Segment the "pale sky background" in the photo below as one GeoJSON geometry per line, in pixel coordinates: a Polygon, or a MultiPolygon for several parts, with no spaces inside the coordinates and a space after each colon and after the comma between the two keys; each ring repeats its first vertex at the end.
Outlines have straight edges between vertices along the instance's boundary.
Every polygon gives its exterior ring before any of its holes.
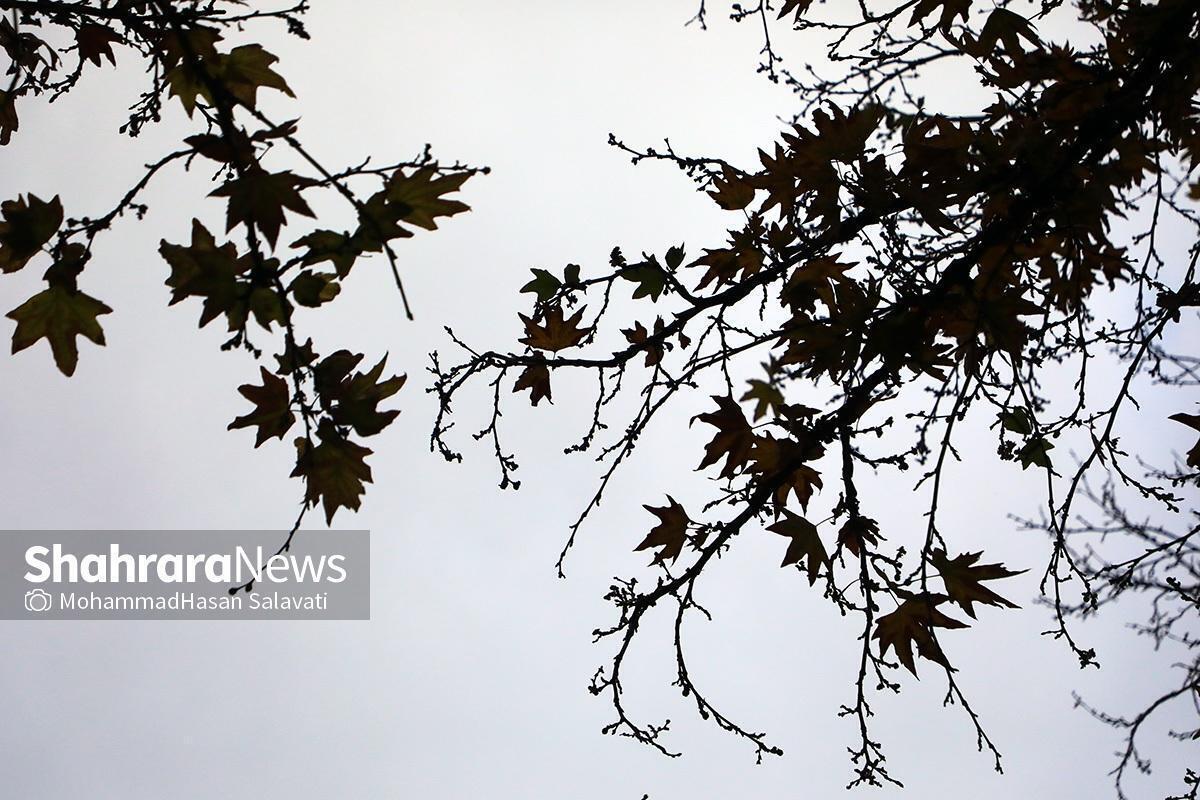
{"type": "MultiPolygon", "coordinates": [[[[329,163],[413,155],[429,140],[443,159],[491,165],[495,173],[470,181],[464,198],[475,210],[398,249],[418,321],[406,324],[383,260],[360,263],[336,304],[301,323],[321,345],[390,353],[393,368],[409,373],[398,422],[372,442],[375,479],[360,515],[339,514],[337,524],[373,531],[373,619],[365,623],[0,623],[7,645],[0,659],[0,783],[11,798],[383,798],[677,798],[838,796],[851,776],[846,753],[856,730],[835,711],[852,698],[857,634],[793,571],[779,569],[779,538],[752,529],[699,587],[716,620],[688,628],[695,679],[722,710],[752,730],[766,730],[787,755],[755,767],[752,749],[701,720],[669,684],[674,666],[664,615],[647,625],[627,669],[628,706],[643,721],[672,720],[671,744],[685,753],[674,761],[625,739],[600,736],[610,708],[584,689],[612,649],[589,634],[613,618],[602,598],[612,575],[632,575],[649,559],[630,552],[653,522],[640,504],[703,497],[704,481],[691,473],[703,444],[684,427],[704,396],[687,399],[653,428],[583,534],[562,582],[552,568],[567,527],[591,492],[600,471],[587,457],[560,455],[586,428],[585,394],[555,383],[555,406],[530,413],[523,395],[506,418],[506,447],[520,454],[522,490],[502,493],[487,448],[472,446],[466,430],[482,420],[467,401],[458,410],[466,464],[448,465],[427,449],[434,404],[424,393],[428,350],[449,350],[440,326],[449,323],[468,341],[501,347],[517,338],[529,267],[601,266],[615,244],[634,254],[687,241],[694,250],[717,243],[728,221],[675,170],[661,165],[634,166],[604,143],[610,130],[639,145],[669,137],[682,152],[715,153],[748,165],[791,110],[789,95],[753,73],[759,41],[751,26],[732,26],[715,7],[710,32],[685,27],[693,2],[422,2],[315,3],[310,44],[267,38],[300,102],[269,105],[281,119],[299,115],[309,146],[329,163]]],[[[258,374],[248,355],[220,353],[218,325],[198,332],[194,302],[170,308],[157,239],[184,240],[194,213],[217,225],[223,210],[196,179],[172,177],[153,186],[147,222],[122,224],[103,240],[80,285],[110,305],[104,350],[84,343],[76,377],[59,376],[44,345],[0,362],[0,433],[6,528],[277,528],[288,524],[302,487],[288,478],[292,446],[277,442],[252,452],[250,433],[223,430],[244,405],[234,388],[258,374]]],[[[1169,660],[1119,627],[1135,613],[1080,628],[1105,666],[1082,674],[1066,648],[1038,634],[1049,625],[1047,610],[1032,605],[1046,544],[1005,519],[1009,511],[1034,512],[1038,479],[996,465],[991,444],[955,471],[965,489],[945,505],[945,528],[1014,568],[1033,568],[1006,588],[1023,612],[983,608],[977,625],[946,639],[964,686],[1005,756],[1006,775],[993,774],[960,710],[940,708],[944,684],[931,664],[896,697],[877,697],[875,732],[908,792],[887,788],[871,797],[1104,797],[1118,736],[1072,707],[1072,687],[1103,708],[1132,713],[1149,699],[1169,660]]],[[[22,105],[21,133],[0,154],[4,193],[62,194],[68,215],[99,212],[115,201],[132,175],[183,131],[181,111],[136,141],[116,134],[139,77],[96,73],[54,106],[22,105]]],[[[869,482],[864,499],[884,524],[920,525],[909,484],[887,478],[869,482]]],[[[1161,797],[1180,787],[1185,751],[1161,741],[1154,777],[1132,783],[1138,797],[1161,797]]],[[[41,270],[32,268],[0,284],[7,310],[36,290],[41,270]]]]}

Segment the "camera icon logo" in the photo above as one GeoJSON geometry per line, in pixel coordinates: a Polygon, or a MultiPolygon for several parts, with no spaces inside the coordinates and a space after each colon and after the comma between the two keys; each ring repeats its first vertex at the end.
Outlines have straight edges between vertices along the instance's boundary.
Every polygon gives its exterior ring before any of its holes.
{"type": "Polygon", "coordinates": [[[52,595],[40,588],[36,588],[25,593],[24,598],[24,606],[27,611],[38,613],[48,611],[53,605],[52,595]]]}

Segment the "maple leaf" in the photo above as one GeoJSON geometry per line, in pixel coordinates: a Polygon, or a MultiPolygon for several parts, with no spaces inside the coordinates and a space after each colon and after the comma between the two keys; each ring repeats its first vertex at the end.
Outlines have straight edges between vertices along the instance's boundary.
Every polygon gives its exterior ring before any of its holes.
{"type": "Polygon", "coordinates": [[[524,293],[535,293],[538,302],[547,302],[563,287],[578,287],[580,283],[580,266],[575,264],[568,264],[564,271],[564,276],[561,280],[547,270],[536,268],[531,268],[534,278],[523,286],[520,291],[524,293]]]}
{"type": "Polygon", "coordinates": [[[214,77],[223,85],[226,90],[241,102],[250,108],[255,108],[258,88],[270,88],[278,90],[289,96],[295,97],[284,78],[270,68],[278,61],[277,57],[265,50],[258,43],[236,47],[227,54],[218,56],[214,77]]]}
{"type": "Polygon", "coordinates": [[[302,345],[297,344],[289,338],[286,343],[284,353],[274,356],[278,364],[277,372],[281,375],[289,375],[300,369],[309,366],[316,360],[317,356],[312,347],[312,339],[310,338],[302,345]]]}
{"type": "Polygon", "coordinates": [[[92,23],[85,23],[79,27],[76,33],[76,42],[81,60],[88,60],[97,66],[101,66],[101,57],[107,58],[111,64],[115,66],[115,55],[112,48],[112,44],[122,42],[121,36],[109,27],[92,23]]]}
{"type": "Polygon", "coordinates": [[[223,37],[216,28],[198,25],[183,28],[171,29],[162,36],[158,43],[164,65],[169,68],[176,65],[190,54],[202,59],[212,59],[218,56],[214,45],[223,37]]]}
{"type": "Polygon", "coordinates": [[[540,325],[533,319],[522,314],[517,314],[525,326],[526,336],[517,341],[534,348],[554,352],[578,345],[586,336],[590,329],[577,327],[585,309],[581,307],[571,318],[564,320],[562,306],[555,306],[546,313],[544,325],[540,325]]]}
{"type": "Polygon", "coordinates": [[[248,165],[253,158],[254,154],[254,148],[250,139],[239,131],[232,139],[226,136],[214,134],[197,134],[185,138],[184,142],[193,148],[197,153],[220,163],[248,165]]]}
{"type": "Polygon", "coordinates": [[[361,436],[375,435],[389,425],[399,414],[398,410],[379,411],[378,404],[396,394],[406,382],[406,376],[396,376],[380,381],[387,359],[387,355],[366,373],[351,373],[364,356],[342,349],[326,357],[313,368],[316,391],[335,424],[352,427],[361,436]]]}
{"type": "Polygon", "coordinates": [[[730,395],[711,397],[718,405],[718,411],[705,413],[693,417],[692,422],[698,420],[718,428],[718,433],[706,446],[706,455],[696,470],[703,469],[720,461],[723,456],[726,460],[719,477],[726,478],[734,476],[739,468],[745,466],[749,459],[754,443],[754,434],[740,407],[730,395]]]}
{"type": "Polygon", "coordinates": [[[50,286],[60,285],[71,291],[77,291],[77,279],[90,257],[87,247],[79,242],[73,242],[60,245],[54,249],[54,261],[42,276],[50,286]]]}
{"type": "Polygon", "coordinates": [[[800,364],[803,372],[816,380],[825,372],[832,378],[837,379],[848,369],[858,355],[859,351],[856,337],[849,336],[841,325],[826,324],[810,319],[805,315],[799,314],[793,318],[793,323],[784,339],[788,347],[779,360],[780,365],[800,364]]]}
{"type": "Polygon", "coordinates": [[[378,411],[378,404],[396,394],[406,382],[406,375],[395,375],[381,380],[387,358],[386,354],[377,364],[365,373],[354,373],[337,397],[337,405],[329,412],[337,423],[350,425],[359,435],[366,436],[377,434],[399,415],[399,410],[378,411]]]}
{"type": "Polygon", "coordinates": [[[1024,436],[1032,435],[1033,431],[1033,420],[1028,410],[1022,406],[1002,411],[999,415],[999,419],[1004,429],[1024,436]]]}
{"type": "Polygon", "coordinates": [[[295,416],[290,407],[290,394],[287,383],[284,379],[273,374],[264,367],[260,367],[262,385],[244,384],[237,389],[241,395],[255,405],[254,410],[237,418],[227,426],[228,430],[250,427],[257,427],[255,449],[272,437],[282,438],[295,422],[295,416]]]}
{"type": "MultiPolygon", "coordinates": [[[[645,366],[650,367],[660,363],[666,351],[673,349],[673,345],[668,342],[660,341],[653,344],[647,344],[650,340],[651,332],[640,322],[636,322],[634,328],[621,330],[627,341],[633,345],[645,345],[645,366]]],[[[661,317],[657,317],[652,334],[657,335],[663,331],[665,324],[661,317]]]]}
{"type": "Polygon", "coordinates": [[[548,368],[543,364],[534,364],[526,367],[518,378],[514,386],[513,392],[516,393],[526,389],[530,390],[531,405],[536,407],[543,397],[552,403],[550,376],[548,368]]]}
{"type": "Polygon", "coordinates": [[[1026,442],[1017,454],[1024,470],[1030,466],[1035,465],[1048,469],[1052,469],[1052,463],[1048,453],[1054,447],[1053,443],[1043,437],[1039,436],[1033,438],[1026,442]]]}
{"type": "Polygon", "coordinates": [[[180,64],[169,70],[165,77],[169,91],[169,96],[178,97],[189,118],[193,115],[198,99],[203,99],[211,104],[212,100],[210,91],[204,79],[188,64],[180,64]]]}
{"type": "Polygon", "coordinates": [[[943,29],[948,28],[952,25],[955,18],[961,16],[965,22],[968,16],[971,0],[919,0],[909,21],[910,26],[922,20],[927,16],[935,11],[938,7],[942,8],[939,24],[943,29]]]}
{"type": "Polygon", "coordinates": [[[63,208],[58,195],[47,203],[31,193],[0,204],[0,271],[11,273],[22,269],[57,232],[63,221],[63,208]]]}
{"type": "Polygon", "coordinates": [[[249,257],[238,258],[236,247],[230,242],[218,247],[214,237],[198,220],[193,220],[191,243],[185,246],[161,240],[159,252],[171,268],[171,273],[164,283],[172,289],[171,306],[193,295],[203,298],[203,308],[199,324],[202,328],[222,313],[228,315],[229,330],[236,330],[244,323],[248,312],[245,286],[237,280],[250,269],[249,257]]]}
{"type": "Polygon", "coordinates": [[[815,490],[822,488],[823,484],[818,471],[807,465],[801,465],[790,473],[776,492],[775,499],[776,505],[781,508],[786,504],[789,493],[794,493],[802,508],[807,509],[807,505],[815,490]]]}
{"type": "Polygon", "coordinates": [[[877,544],[880,538],[878,524],[875,520],[858,515],[853,515],[845,522],[839,531],[838,542],[851,552],[854,556],[859,556],[864,548],[877,544]]]}
{"type": "Polygon", "coordinates": [[[313,447],[305,437],[296,438],[297,460],[291,477],[301,477],[305,482],[305,504],[312,507],[322,503],[327,524],[331,523],[333,516],[339,508],[359,509],[365,489],[364,483],[372,483],[372,472],[364,459],[373,452],[340,435],[331,423],[323,422],[316,432],[321,442],[313,447]]]}
{"type": "Polygon", "coordinates": [[[815,258],[796,268],[789,277],[781,292],[781,301],[790,307],[814,311],[817,299],[821,301],[831,310],[836,310],[835,286],[851,281],[844,273],[856,265],[839,262],[835,256],[815,258]]]}
{"type": "Polygon", "coordinates": [[[1034,45],[1040,44],[1040,40],[1030,22],[1026,18],[1004,8],[994,8],[980,34],[978,45],[979,53],[991,53],[998,42],[1002,42],[1006,51],[1015,58],[1019,58],[1023,53],[1019,39],[1024,38],[1034,45]]]}
{"type": "Polygon", "coordinates": [[[687,527],[690,521],[683,507],[668,495],[669,506],[663,507],[654,507],[647,505],[642,506],[661,520],[634,550],[638,551],[649,548],[659,548],[653,563],[664,563],[668,560],[673,561],[677,559],[687,541],[687,527]]]}
{"type": "Polygon", "coordinates": [[[335,275],[328,273],[314,272],[305,270],[298,273],[288,286],[289,290],[297,303],[302,306],[315,308],[335,299],[340,292],[341,287],[335,280],[335,275]]]}
{"type": "Polygon", "coordinates": [[[439,176],[434,165],[418,169],[411,176],[405,176],[402,170],[397,170],[390,178],[385,192],[388,202],[398,207],[398,220],[429,230],[437,229],[436,218],[452,216],[469,210],[468,206],[457,200],[446,200],[442,196],[457,191],[470,176],[467,172],[439,176]]]}
{"type": "Polygon", "coordinates": [[[76,368],[78,359],[77,337],[82,336],[99,345],[106,344],[103,331],[97,319],[101,315],[111,313],[111,309],[102,302],[68,286],[53,284],[5,315],[17,323],[12,339],[12,353],[17,353],[44,338],[49,342],[56,365],[65,376],[72,376],[76,368]]]}
{"type": "Polygon", "coordinates": [[[299,192],[302,188],[314,185],[312,181],[288,171],[270,173],[256,167],[227,182],[209,195],[228,198],[227,215],[227,232],[232,231],[240,222],[248,227],[257,226],[270,245],[274,246],[285,218],[284,208],[308,217],[315,216],[299,192]]]}
{"type": "Polygon", "coordinates": [[[879,640],[881,657],[885,656],[890,648],[894,648],[899,661],[916,677],[913,646],[916,645],[916,655],[939,664],[949,670],[953,670],[934,636],[933,628],[954,629],[967,628],[967,624],[949,617],[938,610],[937,606],[949,600],[946,595],[927,593],[912,595],[901,593],[903,601],[895,611],[878,619],[873,638],[879,640]]]}
{"type": "MultiPolygon", "coordinates": [[[[665,290],[667,286],[667,274],[655,256],[648,256],[644,261],[623,267],[620,272],[621,278],[638,284],[632,295],[633,299],[640,299],[648,296],[655,303],[665,290]]],[[[679,250],[679,260],[682,260],[682,250],[679,250]]]]}
{"type": "Polygon", "coordinates": [[[238,102],[251,109],[256,107],[257,93],[260,88],[276,89],[290,96],[294,95],[284,79],[270,67],[279,59],[256,43],[237,47],[226,54],[216,52],[214,45],[219,33],[214,37],[207,35],[196,38],[197,29],[188,32],[189,40],[186,46],[176,42],[172,57],[179,62],[165,75],[171,96],[178,96],[190,118],[199,99],[203,98],[209,104],[213,103],[212,89],[214,84],[238,102]]]}
{"type": "Polygon", "coordinates": [[[722,177],[713,179],[714,190],[707,193],[721,208],[727,210],[742,210],[753,201],[755,196],[755,191],[754,187],[742,180],[738,173],[727,166],[724,165],[722,177]]]}
{"type": "Polygon", "coordinates": [[[339,278],[346,278],[358,257],[364,251],[356,240],[347,233],[328,230],[316,230],[290,244],[294,248],[307,248],[308,252],[304,255],[301,263],[309,267],[327,260],[332,263],[339,278]]]}
{"type": "Polygon", "coordinates": [[[780,214],[785,218],[791,217],[794,212],[798,193],[795,169],[787,152],[780,143],[776,143],[773,155],[760,148],[758,152],[763,171],[750,177],[751,184],[755,189],[767,191],[767,198],[759,208],[763,214],[777,205],[780,210],[780,214]]]}
{"type": "MultiPolygon", "coordinates": [[[[1200,433],[1200,416],[1191,414],[1182,413],[1178,413],[1169,417],[1168,419],[1181,423],[1200,433]]],[[[1194,468],[1200,468],[1200,441],[1199,439],[1194,447],[1188,452],[1187,465],[1194,468]]]]}
{"type": "Polygon", "coordinates": [[[769,434],[755,438],[752,455],[754,462],[754,472],[768,478],[778,477],[780,482],[774,496],[775,507],[782,509],[786,504],[790,494],[794,494],[805,510],[815,490],[823,487],[819,472],[806,464],[797,462],[815,460],[823,455],[825,449],[818,443],[806,443],[789,439],[777,439],[769,434]],[[783,475],[777,475],[782,470],[787,469],[789,464],[798,464],[783,475]]]}
{"type": "Polygon", "coordinates": [[[19,119],[16,109],[14,96],[6,91],[0,89],[0,146],[7,145],[11,140],[11,135],[19,129],[19,119]]]}
{"type": "Polygon", "coordinates": [[[1019,608],[1015,604],[982,585],[981,581],[1005,578],[1022,574],[1026,570],[1012,571],[999,564],[976,564],[983,553],[964,553],[951,560],[943,549],[934,549],[930,556],[930,563],[937,569],[945,584],[947,593],[952,601],[962,607],[969,616],[975,618],[974,603],[1011,608],[1019,608]]]}
{"type": "Polygon", "coordinates": [[[741,398],[741,402],[752,400],[757,401],[753,417],[756,422],[769,412],[774,413],[784,405],[785,400],[781,391],[768,383],[757,379],[751,379],[749,383],[751,387],[741,398]]]}
{"type": "Polygon", "coordinates": [[[798,23],[803,15],[809,8],[814,0],[784,0],[776,19],[782,19],[790,13],[794,15],[794,22],[798,23]]]}
{"type": "Polygon", "coordinates": [[[879,105],[869,104],[848,112],[836,106],[814,111],[813,120],[815,135],[802,128],[797,128],[796,135],[785,134],[783,138],[799,152],[814,160],[814,164],[805,166],[813,173],[803,177],[820,192],[826,183],[836,178],[827,172],[827,162],[836,161],[849,164],[863,159],[867,141],[885,116],[879,105]]]}
{"type": "Polygon", "coordinates": [[[787,537],[791,539],[780,567],[796,565],[805,559],[810,586],[815,584],[821,565],[830,563],[828,554],[818,534],[816,526],[803,517],[783,509],[784,518],[767,527],[767,530],[787,537]]]}
{"type": "Polygon", "coordinates": [[[548,271],[534,267],[531,271],[535,277],[521,288],[520,293],[526,293],[531,292],[535,294],[539,302],[545,302],[551,299],[562,285],[560,280],[548,271]]]}

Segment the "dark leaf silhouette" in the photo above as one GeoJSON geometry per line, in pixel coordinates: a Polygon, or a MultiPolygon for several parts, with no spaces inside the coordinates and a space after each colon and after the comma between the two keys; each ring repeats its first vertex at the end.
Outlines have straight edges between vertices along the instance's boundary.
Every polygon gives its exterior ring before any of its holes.
{"type": "Polygon", "coordinates": [[[319,443],[313,444],[303,437],[296,439],[297,461],[291,476],[303,478],[305,485],[305,502],[311,506],[322,505],[327,523],[331,522],[338,508],[359,509],[365,489],[364,483],[372,483],[372,473],[364,458],[373,452],[345,438],[330,424],[324,424],[317,432],[319,443]]]}
{"type": "Polygon", "coordinates": [[[915,656],[940,664],[948,670],[952,668],[937,640],[934,629],[962,629],[968,625],[947,616],[936,608],[950,598],[940,594],[922,593],[906,597],[896,610],[879,618],[873,637],[878,640],[881,655],[886,656],[889,649],[894,649],[898,659],[913,675],[917,675],[915,656]]]}
{"type": "Polygon", "coordinates": [[[588,332],[587,328],[579,329],[578,324],[582,318],[585,309],[581,308],[569,318],[564,320],[563,309],[559,306],[555,306],[548,311],[543,322],[539,324],[537,320],[523,315],[519,315],[525,326],[526,336],[519,341],[533,348],[553,352],[576,346],[584,339],[588,332]]]}
{"type": "Polygon", "coordinates": [[[265,367],[260,367],[262,385],[245,384],[239,387],[238,392],[255,406],[254,410],[237,418],[227,426],[230,430],[251,427],[257,427],[255,445],[256,449],[273,436],[282,439],[295,422],[295,416],[290,408],[290,393],[286,381],[268,371],[265,367]]]}
{"type": "Polygon", "coordinates": [[[274,245],[285,220],[284,209],[310,217],[314,214],[301,195],[300,190],[313,184],[310,180],[298,176],[290,172],[270,173],[257,169],[248,171],[214,191],[211,195],[228,198],[227,217],[227,232],[232,230],[239,224],[257,227],[263,234],[269,244],[274,245]]]}
{"type": "MultiPolygon", "coordinates": [[[[337,301],[354,265],[377,254],[386,258],[404,312],[412,318],[393,243],[469,209],[451,196],[483,169],[438,163],[427,145],[415,158],[382,160],[381,153],[345,166],[329,164],[301,131],[298,114],[276,119],[259,101],[269,91],[282,100],[294,95],[266,41],[257,36],[275,23],[289,35],[309,39],[304,18],[308,3],[251,9],[239,0],[215,0],[199,3],[63,3],[29,0],[0,18],[0,48],[8,60],[4,88],[0,90],[0,146],[33,132],[21,129],[17,106],[42,106],[76,90],[96,68],[112,68],[142,83],[129,102],[128,116],[118,133],[135,139],[165,118],[185,125],[180,144],[138,159],[146,165],[113,190],[110,205],[64,215],[64,203],[28,193],[0,204],[0,273],[16,272],[38,257],[46,259],[45,288],[12,311],[14,353],[46,338],[60,371],[72,375],[78,363],[78,337],[105,344],[99,318],[111,309],[79,288],[85,267],[97,259],[145,266],[139,253],[107,250],[108,233],[120,227],[154,224],[163,228],[159,252],[169,268],[170,304],[199,299],[201,328],[220,318],[227,335],[220,349],[242,351],[260,363],[261,383],[239,387],[253,408],[228,426],[255,429],[255,447],[303,426],[294,475],[305,481],[305,508],[323,505],[327,522],[341,508],[357,509],[371,475],[364,458],[370,451],[353,439],[380,435],[400,413],[384,405],[403,385],[405,377],[384,375],[385,360],[366,371],[356,369],[364,355],[333,347],[323,351],[300,332],[311,317],[337,301]],[[149,189],[186,170],[212,184],[191,197],[186,181],[169,193],[170,206],[191,222],[190,240],[181,242],[170,217],[148,215],[149,189]],[[219,240],[190,208],[207,193],[225,205],[226,236],[219,240]],[[306,224],[317,198],[326,226],[306,224]],[[278,244],[284,233],[292,244],[286,253],[278,244]]],[[[101,132],[87,128],[79,149],[86,155],[101,132]]],[[[309,119],[321,111],[305,107],[309,119]]]]}
{"type": "Polygon", "coordinates": [[[50,345],[55,362],[63,375],[74,375],[78,360],[77,337],[81,336],[99,345],[105,345],[105,337],[97,317],[112,312],[108,306],[90,296],[62,285],[52,285],[5,315],[17,323],[12,339],[12,352],[16,353],[29,347],[44,338],[50,345]]]}
{"type": "Polygon", "coordinates": [[[11,201],[4,201],[0,206],[0,271],[10,273],[19,270],[44,247],[58,230],[63,220],[63,208],[57,196],[48,202],[30,194],[11,201]]]}
{"type": "Polygon", "coordinates": [[[981,582],[1016,576],[1025,572],[1008,570],[1002,564],[977,564],[983,553],[964,553],[951,560],[944,550],[936,549],[931,552],[930,563],[937,569],[943,580],[950,600],[962,607],[969,616],[975,618],[974,603],[1017,609],[1017,605],[995,593],[981,582]]]}
{"type": "Polygon", "coordinates": [[[719,410],[698,415],[694,419],[716,427],[719,431],[705,448],[705,457],[696,469],[703,469],[718,462],[724,457],[725,462],[720,473],[721,477],[731,477],[748,462],[755,443],[753,433],[740,407],[730,396],[712,396],[719,410]]]}
{"type": "Polygon", "coordinates": [[[116,66],[116,60],[112,45],[121,41],[120,35],[107,26],[93,23],[88,23],[81,26],[75,33],[80,58],[91,62],[96,66],[102,66],[102,59],[107,59],[111,65],[116,66]]]}
{"type": "Polygon", "coordinates": [[[655,515],[660,521],[635,549],[640,550],[651,548],[658,548],[655,558],[656,562],[676,561],[687,541],[687,529],[690,521],[684,508],[668,495],[668,506],[662,507],[642,506],[655,515]]]}
{"type": "Polygon", "coordinates": [[[810,585],[816,584],[820,569],[830,560],[815,526],[806,519],[783,509],[783,519],[769,526],[767,530],[791,538],[781,566],[798,565],[801,561],[805,561],[810,585]]]}
{"type": "Polygon", "coordinates": [[[536,406],[543,399],[552,402],[550,376],[548,368],[544,365],[535,364],[525,368],[514,385],[514,393],[529,389],[531,405],[536,406]]]}
{"type": "MultiPolygon", "coordinates": [[[[1168,418],[1187,426],[1195,431],[1200,432],[1200,415],[1196,415],[1183,413],[1177,413],[1168,418]]],[[[1187,460],[1188,466],[1200,468],[1200,439],[1197,442],[1188,453],[1187,460]]]]}

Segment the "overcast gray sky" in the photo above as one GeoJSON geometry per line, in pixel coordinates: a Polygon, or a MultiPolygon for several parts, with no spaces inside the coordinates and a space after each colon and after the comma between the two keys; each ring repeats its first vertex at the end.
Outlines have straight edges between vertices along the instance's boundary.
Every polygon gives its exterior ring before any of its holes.
{"type": "MultiPolygon", "coordinates": [[[[467,184],[472,213],[399,245],[417,323],[406,323],[383,261],[358,267],[336,305],[304,323],[319,342],[382,353],[410,377],[398,422],[373,443],[375,482],[359,515],[339,514],[338,524],[373,531],[373,618],[370,622],[242,623],[173,622],[1,623],[7,645],[0,659],[0,783],[13,798],[412,797],[577,798],[823,797],[836,795],[851,777],[845,751],[855,732],[835,711],[852,697],[856,634],[791,570],[778,570],[778,542],[752,531],[701,587],[717,617],[688,631],[697,681],[726,712],[752,730],[766,730],[787,755],[756,767],[750,748],[701,721],[669,685],[673,663],[665,628],[647,628],[626,677],[629,705],[644,720],[672,719],[672,741],[685,755],[672,761],[627,740],[599,735],[609,709],[584,688],[611,650],[591,643],[589,631],[611,620],[602,596],[612,575],[629,575],[648,559],[631,551],[651,522],[641,503],[701,496],[697,444],[684,427],[698,396],[655,427],[584,533],[562,582],[552,568],[566,530],[599,477],[590,459],[560,455],[586,424],[582,395],[556,386],[555,407],[511,415],[507,443],[521,455],[521,491],[501,493],[489,454],[462,437],[467,463],[449,466],[427,448],[434,403],[424,394],[427,351],[448,348],[440,327],[448,322],[467,340],[500,345],[519,336],[517,289],[533,266],[601,265],[613,245],[659,252],[680,241],[712,246],[725,228],[719,211],[671,168],[636,166],[604,144],[609,130],[642,145],[668,137],[679,148],[749,164],[790,110],[788,94],[754,74],[758,39],[714,11],[713,31],[684,27],[694,2],[377,2],[315,3],[311,44],[266,42],[301,101],[272,107],[300,120],[311,147],[329,162],[414,154],[429,140],[443,159],[491,165],[495,172],[467,184]]],[[[290,521],[301,487],[287,478],[293,451],[285,442],[252,451],[250,434],[223,430],[244,404],[233,389],[257,374],[247,355],[220,353],[218,326],[198,332],[194,304],[169,308],[157,239],[183,240],[193,213],[219,221],[221,204],[201,199],[202,181],[172,178],[150,190],[151,215],[106,237],[81,286],[111,305],[104,350],[84,344],[75,378],[59,376],[44,346],[0,361],[5,528],[277,528],[290,521]]],[[[949,646],[965,687],[1005,756],[1006,775],[993,774],[961,712],[939,707],[944,686],[934,670],[877,703],[877,734],[910,797],[1093,797],[1106,795],[1116,735],[1072,708],[1072,687],[1100,706],[1131,712],[1151,695],[1142,678],[1164,662],[1111,620],[1083,628],[1105,667],[1081,674],[1066,648],[1042,636],[1048,613],[1032,604],[1045,543],[1005,519],[1009,510],[1032,512],[1040,487],[1008,469],[944,506],[945,522],[1010,566],[1035,568],[1009,585],[1023,612],[982,609],[980,628],[957,633],[949,646]]],[[[116,133],[139,76],[97,74],[52,107],[23,106],[21,134],[0,155],[5,194],[62,195],[69,216],[108,208],[134,172],[184,129],[178,114],[133,142],[116,133]]],[[[915,520],[909,484],[883,478],[868,488],[873,508],[915,520]]],[[[1151,798],[1179,788],[1184,750],[1165,747],[1154,777],[1134,785],[1151,798]]],[[[29,296],[39,277],[30,270],[0,287],[10,307],[29,296]]],[[[994,466],[989,449],[957,474],[994,466]]]]}

